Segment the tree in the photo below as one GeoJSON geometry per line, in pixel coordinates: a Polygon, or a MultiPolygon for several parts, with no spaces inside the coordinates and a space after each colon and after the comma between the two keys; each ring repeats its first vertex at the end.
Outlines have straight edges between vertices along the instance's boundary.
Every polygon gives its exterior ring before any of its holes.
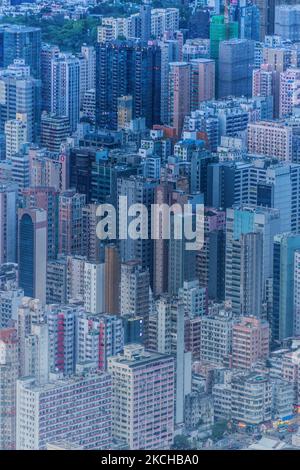
{"type": "Polygon", "coordinates": [[[174,438],[174,443],[173,441],[172,449],[181,450],[187,450],[191,449],[191,448],[188,437],[185,435],[176,435],[174,438]]]}
{"type": "Polygon", "coordinates": [[[220,440],[223,436],[227,428],[227,421],[225,420],[221,420],[223,421],[217,421],[214,425],[212,429],[212,438],[217,441],[218,440],[220,440]]]}

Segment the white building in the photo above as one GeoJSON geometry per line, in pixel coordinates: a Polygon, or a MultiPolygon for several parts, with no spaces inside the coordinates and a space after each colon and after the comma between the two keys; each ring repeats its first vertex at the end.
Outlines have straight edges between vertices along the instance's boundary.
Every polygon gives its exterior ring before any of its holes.
{"type": "Polygon", "coordinates": [[[173,32],[179,30],[179,9],[175,8],[167,8],[165,9],[161,8],[151,9],[151,35],[157,38],[161,38],[165,32],[173,32]]]}
{"type": "Polygon", "coordinates": [[[272,416],[272,389],[270,381],[268,377],[258,374],[253,372],[253,373],[238,376],[233,378],[231,385],[232,400],[231,405],[231,413],[232,419],[248,424],[257,425],[270,420],[272,416]]]}
{"type": "Polygon", "coordinates": [[[84,306],[85,310],[89,312],[94,314],[103,313],[105,310],[105,274],[104,263],[100,264],[97,264],[85,262],[84,269],[84,306]]]}
{"type": "Polygon", "coordinates": [[[86,449],[108,449],[111,443],[111,380],[108,374],[102,373],[92,373],[83,375],[75,375],[69,379],[59,379],[43,385],[37,385],[32,377],[22,378],[17,383],[17,426],[16,449],[21,450],[45,450],[48,442],[65,439],[86,449]]]}
{"type": "Polygon", "coordinates": [[[67,116],[69,120],[71,131],[75,131],[79,122],[80,108],[80,60],[71,54],[59,54],[58,57],[54,57],[52,60],[51,85],[51,112],[59,116],[67,116]]]}
{"type": "Polygon", "coordinates": [[[146,352],[142,345],[132,344],[124,347],[124,354],[108,358],[108,370],[112,377],[113,403],[112,402],[113,437],[123,440],[128,443],[130,450],[139,449],[168,449],[173,442],[174,410],[174,361],[172,357],[154,352],[146,352]]]}
{"type": "Polygon", "coordinates": [[[5,127],[6,151],[6,159],[11,160],[12,156],[16,154],[27,141],[27,129],[26,116],[23,115],[22,118],[10,120],[5,121],[5,127]]]}
{"type": "Polygon", "coordinates": [[[8,328],[10,329],[0,329],[0,450],[11,450],[15,449],[16,431],[16,381],[18,377],[18,343],[16,330],[8,328]]]}
{"type": "Polygon", "coordinates": [[[12,289],[0,290],[0,328],[6,328],[10,326],[12,322],[17,321],[18,313],[18,309],[21,304],[22,299],[24,296],[24,290],[17,288],[10,288],[12,289]]]}

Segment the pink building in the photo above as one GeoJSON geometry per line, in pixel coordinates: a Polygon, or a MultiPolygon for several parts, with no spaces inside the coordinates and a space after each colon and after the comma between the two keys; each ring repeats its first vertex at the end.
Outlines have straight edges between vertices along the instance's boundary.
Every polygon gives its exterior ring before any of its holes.
{"type": "Polygon", "coordinates": [[[177,137],[180,137],[182,132],[185,116],[189,114],[190,110],[190,64],[183,62],[174,62],[170,63],[169,80],[169,124],[176,129],[177,137]]]}
{"type": "Polygon", "coordinates": [[[208,59],[200,58],[191,60],[191,110],[193,111],[199,109],[200,103],[207,100],[211,100],[215,99],[215,61],[208,59]]]}
{"type": "Polygon", "coordinates": [[[283,117],[291,115],[293,111],[293,107],[300,105],[300,68],[290,68],[280,74],[280,88],[279,109],[279,113],[280,117],[283,117]]]}
{"type": "Polygon", "coordinates": [[[262,64],[260,68],[253,70],[252,92],[252,96],[270,97],[271,95],[273,98],[273,111],[275,117],[278,113],[276,115],[276,109],[278,110],[279,90],[279,85],[278,74],[271,65],[266,64],[262,64]]]}
{"type": "Polygon", "coordinates": [[[292,145],[293,131],[292,126],[288,126],[284,122],[268,121],[256,121],[258,122],[249,123],[247,129],[248,153],[253,154],[276,157],[280,160],[291,161],[292,157],[292,145]]]}
{"type": "Polygon", "coordinates": [[[254,317],[242,317],[239,322],[233,326],[232,337],[232,364],[233,368],[250,369],[258,359],[266,359],[269,354],[269,341],[270,335],[268,322],[254,317]]]}

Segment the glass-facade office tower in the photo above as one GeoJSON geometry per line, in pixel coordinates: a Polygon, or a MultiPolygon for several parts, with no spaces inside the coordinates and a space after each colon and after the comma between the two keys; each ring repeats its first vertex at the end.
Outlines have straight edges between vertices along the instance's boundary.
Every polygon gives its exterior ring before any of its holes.
{"type": "Polygon", "coordinates": [[[133,118],[145,117],[147,127],[160,123],[161,66],[161,52],[159,47],[154,45],[149,45],[138,40],[122,41],[117,40],[98,44],[97,48],[96,69],[96,121],[99,126],[111,129],[117,129],[118,125],[118,98],[122,96],[129,95],[133,96],[133,118]]]}
{"type": "Polygon", "coordinates": [[[30,66],[30,72],[33,77],[38,79],[41,78],[41,28],[29,27],[22,25],[10,25],[6,24],[0,26],[0,67],[4,68],[13,63],[15,59],[23,59],[26,65],[30,66]]]}
{"type": "Polygon", "coordinates": [[[19,209],[18,215],[19,222],[18,245],[19,279],[19,284],[24,290],[26,296],[40,299],[43,304],[46,298],[46,269],[47,247],[47,212],[42,209],[34,208],[32,209],[19,209]]]}

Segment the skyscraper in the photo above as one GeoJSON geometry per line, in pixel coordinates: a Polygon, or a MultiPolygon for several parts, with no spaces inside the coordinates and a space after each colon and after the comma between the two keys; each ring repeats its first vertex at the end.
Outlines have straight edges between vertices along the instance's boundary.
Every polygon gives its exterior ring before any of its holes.
{"type": "Polygon", "coordinates": [[[215,62],[212,60],[199,58],[201,59],[193,59],[190,61],[191,65],[191,111],[199,109],[199,104],[204,101],[214,100],[215,96],[215,62]]]}
{"type": "Polygon", "coordinates": [[[245,96],[250,97],[252,93],[252,66],[254,62],[254,42],[248,40],[236,39],[233,39],[221,42],[219,48],[219,65],[218,88],[218,94],[219,98],[230,96],[245,96]]]}
{"type": "Polygon", "coordinates": [[[5,24],[0,26],[0,67],[6,67],[11,64],[12,64],[15,59],[23,59],[26,65],[30,66],[30,72],[31,76],[37,79],[41,78],[41,29],[39,28],[20,25],[13,25],[5,24]]]}
{"type": "Polygon", "coordinates": [[[275,34],[281,37],[286,40],[296,41],[295,42],[300,40],[300,5],[286,5],[284,4],[276,6],[275,11],[275,34]]]}
{"type": "Polygon", "coordinates": [[[229,40],[233,38],[238,38],[238,33],[239,27],[238,22],[232,22],[227,19],[224,15],[215,15],[211,17],[210,26],[210,31],[209,35],[210,39],[210,57],[215,60],[216,64],[216,68],[215,72],[216,76],[216,97],[218,92],[218,86],[219,68],[218,64],[219,54],[219,48],[222,41],[229,40]]]}
{"type": "Polygon", "coordinates": [[[12,328],[0,329],[0,381],[1,385],[0,390],[0,448],[3,450],[12,450],[16,448],[16,381],[18,377],[18,347],[17,334],[16,330],[12,328]]]}
{"type": "Polygon", "coordinates": [[[70,130],[75,131],[79,122],[80,106],[80,66],[79,59],[70,54],[60,54],[52,59],[51,84],[51,112],[59,116],[67,116],[69,120],[70,130]]]}
{"type": "Polygon", "coordinates": [[[41,104],[40,100],[41,86],[41,81],[31,77],[29,66],[26,66],[24,60],[15,60],[15,62],[0,72],[0,82],[1,86],[0,93],[0,129],[3,133],[6,120],[16,120],[18,113],[26,121],[27,129],[27,133],[26,142],[35,142],[38,138],[40,130],[40,116],[41,104]]]}
{"type": "Polygon", "coordinates": [[[122,41],[99,42],[97,49],[96,68],[96,94],[97,114],[96,118],[97,124],[101,127],[106,127],[110,129],[117,129],[118,119],[118,98],[122,96],[129,95],[133,96],[133,118],[145,117],[147,126],[150,127],[154,124],[160,123],[160,110],[161,76],[160,65],[161,57],[160,48],[155,45],[149,45],[138,40],[122,41]]]}
{"type": "Polygon", "coordinates": [[[113,244],[109,244],[105,246],[105,312],[112,314],[120,314],[120,258],[117,246],[113,244]]]}
{"type": "Polygon", "coordinates": [[[24,290],[25,295],[29,297],[33,297],[38,299],[45,304],[46,296],[46,269],[47,247],[47,214],[45,210],[36,208],[30,209],[18,209],[18,252],[19,274],[19,284],[24,290]]]}
{"type": "Polygon", "coordinates": [[[149,1],[148,0],[144,0],[143,4],[140,7],[140,12],[139,10],[140,15],[141,29],[141,40],[144,41],[148,41],[151,37],[151,5],[149,1]]]}
{"type": "Polygon", "coordinates": [[[58,46],[47,44],[43,44],[41,51],[41,71],[43,79],[42,80],[42,105],[41,110],[50,113],[51,111],[51,77],[52,59],[58,56],[60,51],[58,46]]]}
{"type": "Polygon", "coordinates": [[[172,357],[158,353],[145,351],[142,345],[133,344],[124,346],[124,354],[108,358],[108,370],[112,377],[112,386],[113,394],[112,399],[113,437],[125,440],[131,450],[138,449],[152,449],[169,448],[173,439],[174,413],[174,361],[172,357]],[[152,417],[152,425],[148,424],[148,417],[152,417]]]}
{"type": "Polygon", "coordinates": [[[274,34],[275,11],[275,0],[255,0],[255,3],[259,9],[260,13],[260,41],[264,41],[266,35],[270,35],[274,34]]]}
{"type": "Polygon", "coordinates": [[[68,190],[59,194],[59,231],[58,250],[60,254],[77,255],[81,255],[83,246],[82,231],[83,221],[82,210],[85,203],[85,195],[77,193],[73,190],[68,190]]]}
{"type": "Polygon", "coordinates": [[[190,111],[190,64],[183,62],[172,62],[169,66],[169,101],[168,99],[169,107],[169,122],[170,126],[174,127],[178,138],[180,138],[183,127],[184,118],[190,111]]]}
{"type": "Polygon", "coordinates": [[[223,15],[216,15],[212,16],[210,24],[210,30],[211,52],[211,58],[217,60],[218,60],[219,56],[219,46],[222,41],[228,40],[232,38],[238,38],[238,23],[234,22],[228,22],[223,15]]]}
{"type": "Polygon", "coordinates": [[[24,207],[29,208],[33,208],[37,207],[46,211],[47,215],[47,259],[53,259],[56,257],[58,250],[58,192],[54,188],[45,186],[38,186],[31,188],[27,188],[22,191],[22,195],[24,199],[24,207]]]}
{"type": "Polygon", "coordinates": [[[179,61],[179,46],[178,41],[167,39],[169,40],[164,39],[159,42],[159,44],[161,51],[161,112],[161,120],[164,124],[169,122],[169,109],[168,105],[169,93],[169,62],[179,61]]]}
{"type": "Polygon", "coordinates": [[[245,315],[254,315],[260,317],[262,313],[262,302],[266,297],[266,292],[267,280],[273,276],[273,237],[280,232],[280,219],[278,210],[253,206],[244,206],[227,209],[226,215],[226,250],[225,273],[225,299],[231,299],[232,309],[235,314],[240,314],[243,307],[245,315]]]}
{"type": "Polygon", "coordinates": [[[273,274],[273,310],[271,318],[272,337],[273,341],[279,341],[293,335],[294,327],[294,277],[295,273],[294,262],[295,252],[300,249],[300,235],[296,234],[284,234],[278,235],[274,238],[274,250],[273,255],[274,259],[273,274]]]}
{"type": "Polygon", "coordinates": [[[4,182],[0,184],[0,264],[10,262],[16,262],[16,253],[17,245],[16,241],[17,235],[17,220],[16,216],[17,204],[17,193],[18,189],[16,184],[13,182],[4,182]]]}

